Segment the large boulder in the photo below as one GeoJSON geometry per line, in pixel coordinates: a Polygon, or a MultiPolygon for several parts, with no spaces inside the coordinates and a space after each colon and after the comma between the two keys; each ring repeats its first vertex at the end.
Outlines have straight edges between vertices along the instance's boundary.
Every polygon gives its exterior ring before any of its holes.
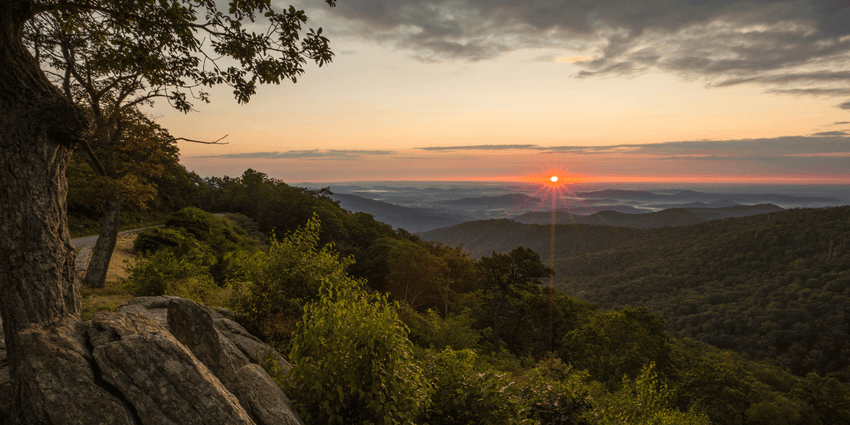
{"type": "Polygon", "coordinates": [[[284,371],[290,366],[276,351],[248,333],[245,329],[219,312],[177,297],[138,297],[115,313],[101,311],[88,323],[69,317],[46,327],[33,326],[17,334],[12,341],[0,341],[0,425],[17,423],[94,424],[214,424],[303,425],[287,397],[258,363],[275,358],[284,371]],[[10,363],[18,370],[10,375],[10,364],[6,355],[6,344],[15,344],[17,352],[27,352],[26,358],[10,363]],[[14,395],[11,375],[20,379],[20,392],[14,395]],[[18,397],[19,412],[12,411],[14,397],[18,397]]]}
{"type": "Polygon", "coordinates": [[[299,417],[292,409],[290,401],[264,369],[256,364],[248,364],[240,352],[238,358],[232,358],[225,348],[223,341],[230,341],[216,330],[210,310],[189,300],[176,299],[169,302],[167,319],[171,333],[182,343],[192,351],[199,360],[205,364],[240,401],[243,407],[259,425],[294,425],[302,423],[299,417]]]}
{"type": "Polygon", "coordinates": [[[104,384],[98,375],[98,371],[87,344],[85,324],[74,318],[68,317],[46,327],[34,325],[16,334],[7,344],[15,344],[16,352],[27,353],[26,357],[10,363],[11,367],[18,368],[11,375],[18,380],[16,387],[21,391],[12,397],[18,397],[19,412],[12,412],[10,424],[16,419],[25,423],[76,424],[138,424],[138,419],[120,394],[111,393],[110,386],[104,384]]]}
{"type": "Polygon", "coordinates": [[[233,394],[224,387],[216,376],[165,328],[158,322],[148,317],[132,313],[100,312],[93,317],[89,333],[94,357],[102,373],[103,379],[117,389],[135,409],[143,424],[255,424],[233,394]]]}

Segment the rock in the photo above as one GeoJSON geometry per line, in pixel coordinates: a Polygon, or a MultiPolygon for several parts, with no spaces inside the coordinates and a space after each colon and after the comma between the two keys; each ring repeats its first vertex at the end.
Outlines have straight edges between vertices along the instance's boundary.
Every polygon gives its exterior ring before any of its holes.
{"type": "Polygon", "coordinates": [[[170,300],[167,314],[168,328],[173,336],[190,350],[234,395],[240,396],[241,390],[234,365],[229,356],[225,351],[218,333],[214,326],[209,312],[200,305],[191,301],[182,299],[170,300]]]}
{"type": "Polygon", "coordinates": [[[242,406],[258,424],[266,425],[287,424],[303,424],[300,418],[292,409],[290,401],[264,369],[256,364],[249,364],[238,350],[239,357],[234,358],[225,351],[223,341],[230,341],[216,329],[211,316],[212,311],[192,301],[179,299],[169,301],[167,318],[170,330],[174,337],[191,350],[195,356],[215,374],[226,388],[238,398],[242,406]]]}
{"type": "Polygon", "coordinates": [[[232,342],[246,356],[254,363],[261,364],[270,359],[277,361],[280,370],[285,373],[292,367],[288,362],[278,351],[264,343],[252,335],[243,327],[232,320],[222,317],[220,318],[214,318],[214,323],[219,332],[232,342]]]}
{"type": "Polygon", "coordinates": [[[33,325],[13,336],[13,341],[7,341],[8,345],[14,344],[16,351],[27,354],[16,359],[10,358],[10,365],[16,373],[12,374],[18,382],[20,391],[17,395],[22,417],[18,418],[25,423],[76,424],[138,424],[132,408],[125,404],[118,394],[110,394],[111,387],[104,384],[96,373],[94,362],[85,342],[86,325],[75,318],[68,317],[48,326],[33,325]]]}
{"type": "Polygon", "coordinates": [[[244,366],[236,372],[243,387],[243,406],[252,413],[258,423],[269,425],[275,424],[288,425],[304,425],[304,423],[293,409],[290,401],[264,369],[260,365],[251,363],[244,366]]]}
{"type": "Polygon", "coordinates": [[[139,314],[100,312],[93,318],[89,332],[93,350],[93,356],[102,372],[102,378],[120,391],[133,406],[144,424],[254,424],[239,402],[203,364],[163,326],[158,321],[139,314]]]}
{"type": "Polygon", "coordinates": [[[133,313],[140,314],[154,319],[164,326],[168,327],[167,314],[167,310],[171,300],[180,300],[181,298],[174,296],[146,296],[144,297],[138,297],[131,300],[125,305],[119,307],[119,312],[133,313]]]}

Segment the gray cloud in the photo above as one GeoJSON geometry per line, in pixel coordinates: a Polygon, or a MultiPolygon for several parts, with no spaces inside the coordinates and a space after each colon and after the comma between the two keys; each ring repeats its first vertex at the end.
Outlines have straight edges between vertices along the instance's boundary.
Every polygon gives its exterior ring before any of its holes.
{"type": "Polygon", "coordinates": [[[827,132],[822,132],[814,133],[813,136],[846,136],[850,135],[850,133],[849,133],[845,131],[825,131],[827,132]]]}
{"type": "Polygon", "coordinates": [[[841,125],[850,124],[850,121],[841,121],[837,122],[835,122],[831,125],[841,125]]]}
{"type": "Polygon", "coordinates": [[[501,150],[524,149],[537,149],[538,145],[526,144],[507,144],[503,145],[478,145],[456,146],[448,146],[422,147],[417,149],[428,151],[446,151],[469,150],[501,150]]]}
{"type": "Polygon", "coordinates": [[[838,105],[838,108],[848,110],[850,110],[850,101],[848,101],[838,105]]]}
{"type": "Polygon", "coordinates": [[[840,134],[823,134],[816,136],[800,136],[758,139],[684,141],[637,145],[593,146],[567,146],[539,148],[547,153],[609,154],[618,153],[633,155],[646,155],[681,158],[686,157],[695,159],[714,160],[722,158],[737,158],[773,156],[777,157],[822,155],[850,153],[850,139],[845,132],[835,132],[840,134]]]}
{"type": "Polygon", "coordinates": [[[505,0],[347,0],[325,14],[334,21],[333,30],[340,35],[350,35],[393,45],[411,52],[414,57],[424,61],[460,60],[467,61],[486,60],[514,50],[526,48],[549,49],[536,60],[548,60],[580,54],[591,58],[572,61],[585,68],[575,76],[631,75],[654,69],[704,81],[710,86],[729,86],[741,84],[763,84],[770,92],[797,95],[845,95],[850,88],[849,72],[844,70],[850,58],[850,2],[842,0],[741,0],[737,1],[697,0],[674,2],[663,0],[605,0],[583,1],[537,0],[528,2],[505,0]]]}
{"type": "Polygon", "coordinates": [[[204,156],[200,156],[197,158],[219,158],[242,159],[343,159],[350,159],[373,155],[391,155],[395,153],[394,151],[378,150],[293,150],[281,152],[261,152],[239,153],[204,156]]]}

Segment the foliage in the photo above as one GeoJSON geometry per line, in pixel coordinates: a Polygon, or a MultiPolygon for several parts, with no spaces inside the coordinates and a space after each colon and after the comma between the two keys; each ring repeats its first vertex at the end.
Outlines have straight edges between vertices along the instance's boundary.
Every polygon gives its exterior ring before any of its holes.
{"type": "Polygon", "coordinates": [[[178,258],[169,250],[160,250],[141,260],[127,267],[128,277],[124,285],[129,292],[136,296],[148,296],[173,295],[192,300],[209,305],[222,305],[228,296],[227,288],[220,288],[214,281],[207,268],[200,264],[200,261],[192,261],[203,255],[195,250],[191,251],[184,257],[178,258]]]}
{"type": "Polygon", "coordinates": [[[592,399],[589,394],[589,389],[586,383],[589,379],[588,374],[562,362],[556,357],[550,354],[524,375],[522,380],[523,396],[529,403],[528,409],[530,416],[541,424],[552,425],[590,425],[589,421],[581,416],[592,407],[592,399]]]}
{"type": "Polygon", "coordinates": [[[850,424],[850,388],[834,378],[828,377],[821,377],[814,373],[810,373],[804,378],[798,381],[791,392],[792,395],[813,407],[817,414],[821,424],[850,424]]]}
{"type": "Polygon", "coordinates": [[[562,358],[582,369],[588,370],[595,379],[613,386],[624,374],[632,379],[636,378],[644,366],[649,363],[658,364],[662,372],[670,369],[670,347],[663,320],[661,317],[648,312],[644,307],[635,309],[627,308],[619,312],[609,312],[598,314],[582,327],[569,332],[563,337],[562,358]]]}
{"type": "Polygon", "coordinates": [[[339,282],[331,278],[324,278],[320,300],[306,306],[303,320],[291,345],[290,358],[293,368],[288,377],[287,390],[305,422],[320,424],[351,423],[396,424],[412,422],[427,405],[430,388],[421,369],[413,359],[411,343],[407,340],[407,329],[398,318],[395,307],[383,295],[363,293],[354,280],[349,278],[339,282]]]}
{"type": "Polygon", "coordinates": [[[525,423],[527,405],[522,395],[521,388],[512,381],[506,374],[500,373],[477,361],[478,357],[473,350],[453,350],[449,348],[428,356],[425,361],[423,367],[434,386],[435,391],[431,399],[432,404],[424,415],[424,422],[437,425],[456,425],[476,424],[487,425],[525,423]]]}
{"type": "Polygon", "coordinates": [[[660,382],[654,369],[655,364],[651,363],[642,368],[635,381],[624,377],[623,388],[613,393],[608,393],[602,389],[596,391],[594,408],[585,414],[585,418],[591,420],[600,425],[627,424],[642,425],[707,425],[711,423],[706,415],[692,411],[685,413],[669,407],[671,396],[664,382],[660,382]]]}
{"type": "Polygon", "coordinates": [[[686,335],[719,347],[747,353],[757,358],[773,358],[801,377],[811,371],[824,375],[832,374],[850,382],[850,333],[845,319],[850,312],[850,233],[850,206],[824,209],[794,209],[763,215],[715,221],[692,226],[646,230],[635,233],[630,242],[608,250],[559,260],[556,265],[557,270],[570,270],[557,276],[557,286],[606,308],[640,305],[664,316],[668,326],[675,335],[686,335]]]}
{"type": "Polygon", "coordinates": [[[296,323],[301,318],[305,304],[320,300],[320,288],[328,282],[333,282],[337,285],[358,286],[363,284],[348,275],[344,269],[353,261],[347,258],[340,259],[331,244],[318,248],[321,227],[317,216],[313,216],[304,226],[281,239],[273,238],[266,250],[252,254],[243,253],[232,258],[233,268],[231,283],[234,289],[233,306],[240,315],[240,322],[253,332],[280,343],[288,341],[296,323]]]}
{"type": "Polygon", "coordinates": [[[410,339],[419,346],[439,350],[449,348],[457,350],[472,349],[478,348],[482,336],[480,331],[472,328],[473,320],[469,314],[469,310],[465,310],[460,313],[447,316],[443,319],[434,310],[428,310],[423,316],[408,308],[404,310],[403,319],[410,329],[410,339]]]}
{"type": "Polygon", "coordinates": [[[552,275],[554,271],[542,263],[538,254],[532,250],[520,246],[505,254],[494,253],[490,256],[482,258],[478,263],[481,273],[481,279],[484,289],[492,295],[493,327],[494,351],[498,352],[501,348],[500,339],[500,328],[502,311],[508,303],[508,297],[519,298],[522,292],[537,289],[540,279],[552,275]]]}
{"type": "Polygon", "coordinates": [[[191,243],[188,237],[178,230],[155,227],[143,231],[139,233],[133,243],[133,250],[137,253],[143,254],[156,252],[165,249],[174,249],[189,246],[191,243]]]}

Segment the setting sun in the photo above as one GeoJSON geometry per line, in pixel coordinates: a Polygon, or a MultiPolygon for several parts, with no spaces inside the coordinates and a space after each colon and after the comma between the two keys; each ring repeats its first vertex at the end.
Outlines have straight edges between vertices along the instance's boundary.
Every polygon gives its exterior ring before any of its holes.
{"type": "Polygon", "coordinates": [[[550,179],[553,183],[558,181],[558,176],[552,176],[550,179]]]}

